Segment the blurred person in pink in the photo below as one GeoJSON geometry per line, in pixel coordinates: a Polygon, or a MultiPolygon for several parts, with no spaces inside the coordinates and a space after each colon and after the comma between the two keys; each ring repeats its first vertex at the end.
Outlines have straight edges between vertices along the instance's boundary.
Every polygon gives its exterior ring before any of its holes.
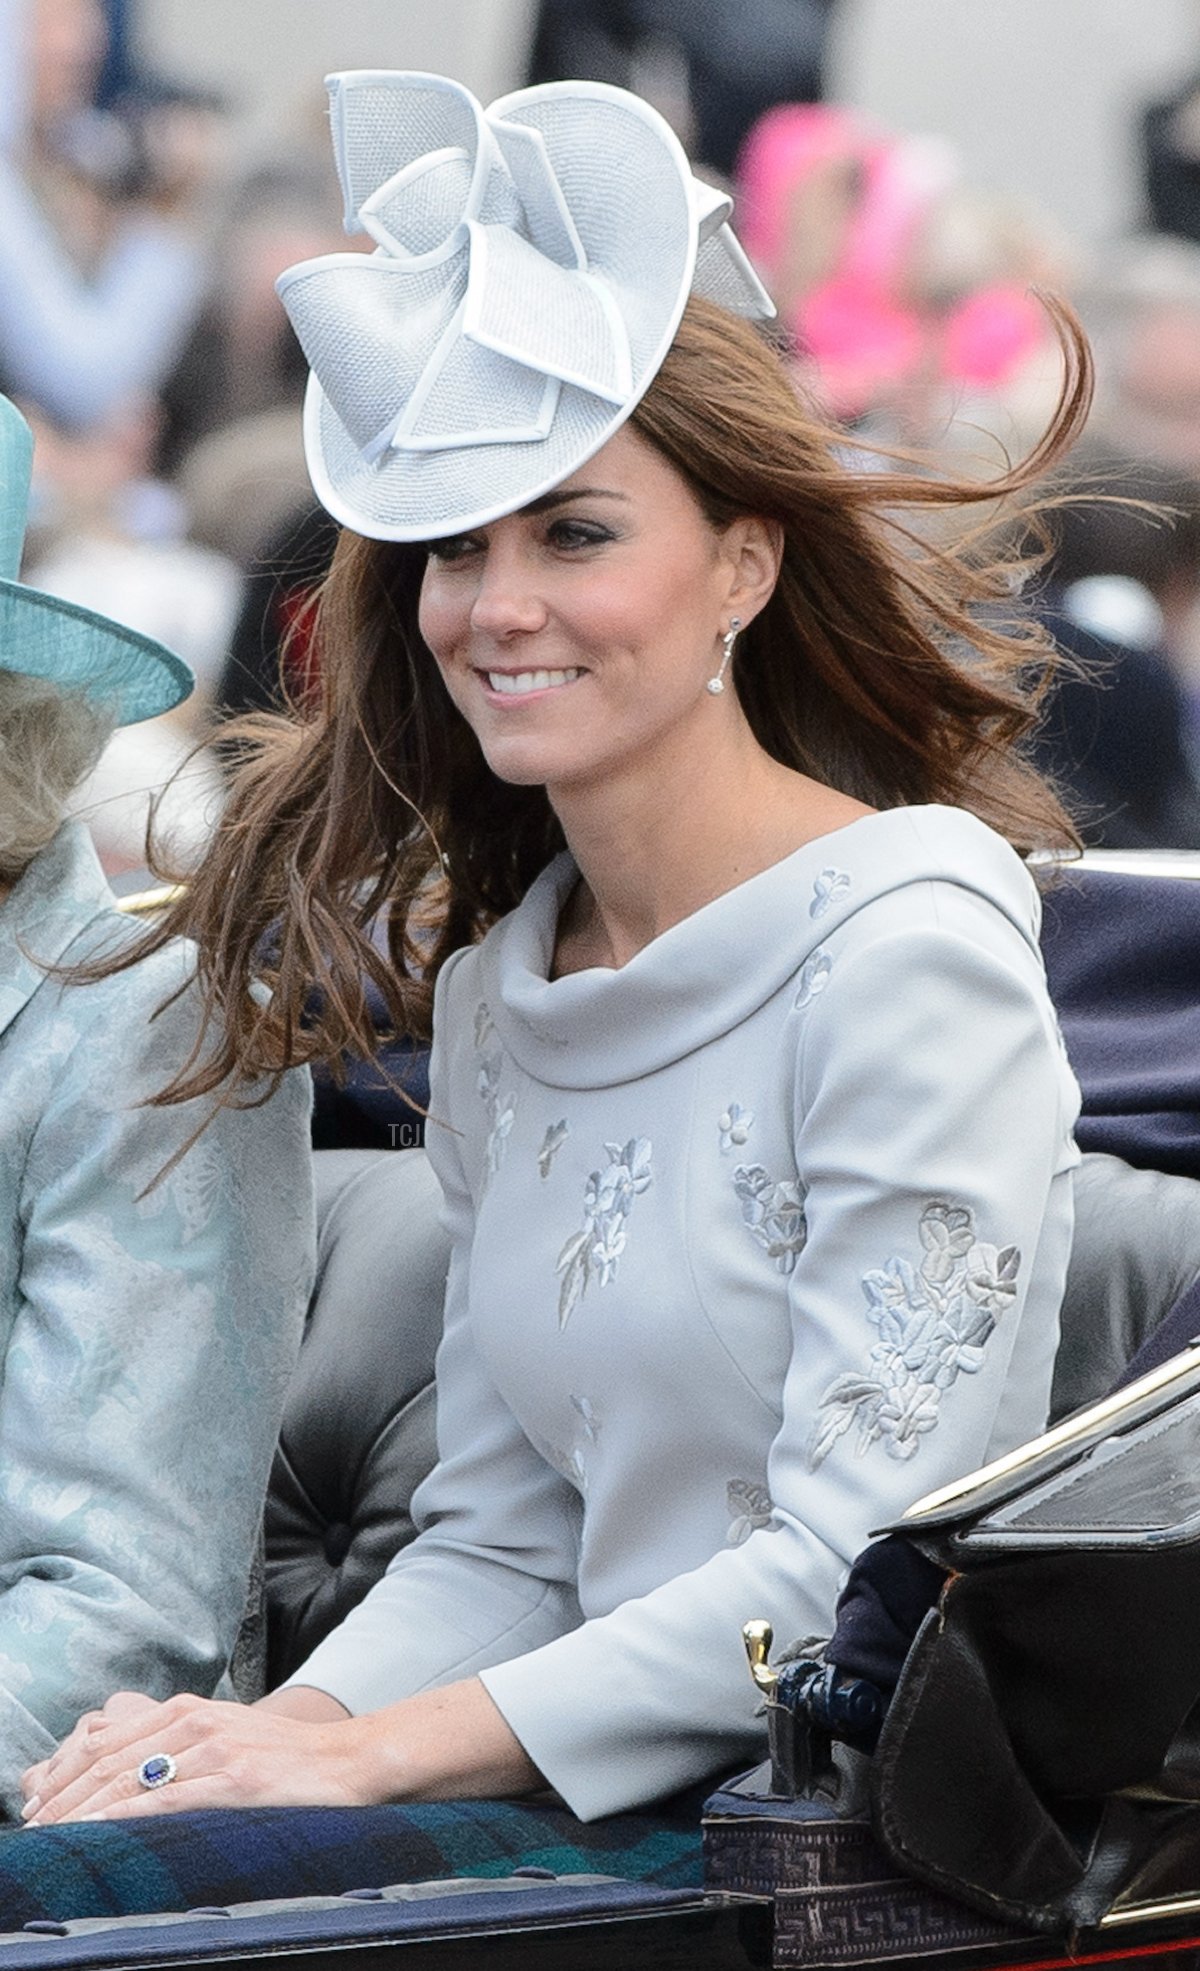
{"type": "MultiPolygon", "coordinates": [[[[1004,388],[1045,341],[1044,317],[1026,289],[1030,269],[1017,279],[1003,263],[1013,254],[974,250],[969,268],[947,271],[943,231],[962,230],[963,210],[956,157],[940,138],[895,136],[848,107],[783,103],[767,112],[751,130],[738,162],[739,207],[746,246],[771,292],[816,388],[836,416],[851,422],[912,390],[993,392],[1004,388]]],[[[977,209],[971,218],[978,232],[984,215],[977,209]]]]}

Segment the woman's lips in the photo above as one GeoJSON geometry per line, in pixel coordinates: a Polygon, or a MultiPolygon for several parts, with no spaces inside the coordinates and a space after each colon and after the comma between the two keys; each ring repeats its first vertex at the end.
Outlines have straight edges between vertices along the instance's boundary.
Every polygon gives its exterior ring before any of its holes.
{"type": "Polygon", "coordinates": [[[585,673],[577,667],[555,669],[541,668],[516,671],[483,671],[479,673],[489,692],[496,696],[515,699],[560,689],[578,680],[585,673]]]}

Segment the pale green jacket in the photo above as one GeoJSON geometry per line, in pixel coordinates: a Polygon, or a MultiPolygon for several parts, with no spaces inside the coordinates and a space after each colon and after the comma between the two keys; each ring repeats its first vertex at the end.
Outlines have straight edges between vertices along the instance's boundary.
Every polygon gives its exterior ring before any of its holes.
{"type": "Polygon", "coordinates": [[[28,868],[0,910],[0,1807],[15,1812],[19,1774],[116,1688],[210,1694],[220,1686],[239,1625],[286,1383],[294,1361],[314,1266],[307,1074],[294,1073],[262,1108],[222,1111],[162,1181],[153,1181],[202,1120],[209,1104],[139,1107],[186,1059],[196,1031],[194,990],[157,1014],[191,969],[187,946],[177,945],[104,982],[74,987],[45,976],[44,964],[79,957],[128,935],[83,826],[70,822],[28,868]]]}

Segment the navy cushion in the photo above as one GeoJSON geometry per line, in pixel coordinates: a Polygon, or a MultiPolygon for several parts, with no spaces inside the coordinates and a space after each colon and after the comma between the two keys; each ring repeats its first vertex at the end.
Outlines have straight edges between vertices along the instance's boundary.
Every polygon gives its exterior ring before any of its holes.
{"type": "MultiPolygon", "coordinates": [[[[705,1919],[701,1948],[712,1928],[713,1914],[698,1889],[664,1889],[637,1882],[568,1876],[551,1880],[510,1877],[492,1887],[471,1883],[439,1885],[436,1894],[423,1887],[408,1901],[400,1890],[365,1900],[353,1895],[337,1901],[319,1897],[255,1902],[185,1912],[29,1924],[17,1932],[0,1932],[0,1971],[28,1971],[31,1962],[60,1971],[116,1971],[133,1964],[178,1966],[210,1959],[238,1965],[267,1954],[439,1941],[454,1953],[438,1952],[437,1965],[458,1964],[465,1947],[457,1938],[466,1933],[471,1963],[492,1963],[504,1931],[520,1930],[524,1959],[534,1941],[528,1933],[553,1926],[550,1934],[561,1938],[560,1925],[568,1924],[586,1939],[595,1924],[621,1920],[618,1938],[625,1950],[637,1949],[638,1930],[631,1931],[631,1919],[651,1917],[657,1934],[663,1915],[689,1919],[687,1943],[695,1942],[694,1919],[705,1919]]],[[[614,1939],[609,1936],[606,1962],[615,1957],[614,1939]]],[[[671,1963],[688,1961],[675,1953],[671,1963]]]]}
{"type": "Polygon", "coordinates": [[[402,1882],[462,1877],[502,1877],[529,1866],[564,1874],[598,1873],[669,1888],[690,1888],[701,1883],[700,1806],[707,1789],[701,1787],[651,1810],[584,1824],[562,1806],[520,1801],[430,1803],[362,1808],[259,1808],[174,1814],[122,1821],[69,1823],[50,1828],[0,1830],[0,1930],[19,1928],[27,1922],[178,1910],[275,1897],[330,1895],[402,1882]]]}
{"type": "Polygon", "coordinates": [[[1133,876],[1074,869],[1065,872],[1045,897],[1042,943],[1049,984],[1084,1101],[1077,1136],[1081,1149],[1107,1152],[1139,1167],[1200,1178],[1200,880],[1133,876]]]}

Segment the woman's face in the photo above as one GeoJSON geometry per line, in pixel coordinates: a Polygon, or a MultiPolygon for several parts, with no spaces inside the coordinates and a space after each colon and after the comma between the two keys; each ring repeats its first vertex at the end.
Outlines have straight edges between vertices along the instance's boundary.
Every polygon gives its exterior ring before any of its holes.
{"type": "Polygon", "coordinates": [[[512,783],[572,788],[640,762],[655,763],[671,739],[711,733],[725,706],[706,692],[732,613],[747,621],[766,596],[749,597],[746,541],[770,542],[765,523],[747,519],[719,532],[705,519],[689,487],[655,448],[627,426],[564,484],[520,511],[466,535],[436,542],[430,552],[420,600],[420,627],[454,701],[475,732],[492,771],[512,783]]]}

